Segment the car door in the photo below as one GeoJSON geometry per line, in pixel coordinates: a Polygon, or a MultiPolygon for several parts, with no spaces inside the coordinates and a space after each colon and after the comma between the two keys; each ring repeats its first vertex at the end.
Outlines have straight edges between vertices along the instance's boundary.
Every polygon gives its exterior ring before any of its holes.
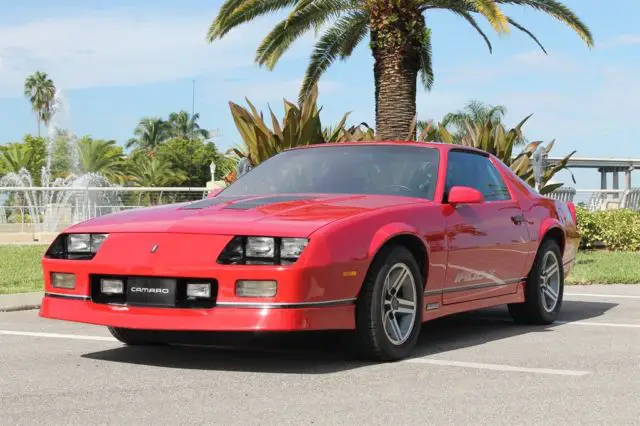
{"type": "Polygon", "coordinates": [[[443,303],[448,304],[498,296],[515,292],[517,283],[521,281],[528,254],[528,231],[518,202],[510,193],[500,173],[487,156],[475,151],[454,149],[448,153],[447,172],[443,204],[447,241],[447,266],[443,295],[443,303]],[[446,199],[448,192],[454,186],[464,186],[478,189],[486,200],[482,203],[451,206],[446,199]]]}

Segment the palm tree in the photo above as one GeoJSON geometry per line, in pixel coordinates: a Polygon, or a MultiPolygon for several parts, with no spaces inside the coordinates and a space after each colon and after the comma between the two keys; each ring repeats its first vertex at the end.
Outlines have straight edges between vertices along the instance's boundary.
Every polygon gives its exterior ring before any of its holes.
{"type": "Polygon", "coordinates": [[[53,113],[53,105],[55,97],[56,89],[52,80],[48,77],[46,73],[38,71],[26,78],[24,86],[24,94],[29,100],[32,106],[32,109],[36,115],[38,130],[38,138],[41,134],[41,122],[48,126],[53,113]]]}
{"type": "Polygon", "coordinates": [[[130,148],[134,147],[148,153],[153,153],[157,147],[169,137],[169,132],[170,128],[169,123],[157,117],[145,117],[142,118],[134,131],[135,138],[130,139],[125,143],[126,148],[130,148]]]}
{"type": "MultiPolygon", "coordinates": [[[[451,134],[456,143],[460,143],[466,137],[472,137],[479,128],[483,128],[487,122],[492,122],[494,129],[501,123],[508,109],[503,105],[489,105],[477,100],[472,100],[467,103],[463,109],[449,113],[444,116],[440,125],[446,128],[451,125],[455,126],[455,131],[451,134]]],[[[526,138],[521,132],[516,138],[514,142],[514,146],[522,146],[527,142],[526,138]]]]}
{"type": "Polygon", "coordinates": [[[23,169],[29,170],[33,160],[35,152],[28,147],[27,145],[19,143],[12,143],[5,146],[0,146],[0,163],[3,165],[7,172],[19,173],[23,169]]]}
{"type": "Polygon", "coordinates": [[[124,175],[124,165],[122,148],[118,146],[114,140],[104,141],[106,140],[96,140],[87,137],[77,141],[79,156],[79,165],[82,173],[95,173],[100,174],[112,182],[119,183],[123,183],[124,175]]]}
{"type": "Polygon", "coordinates": [[[459,128],[469,121],[476,124],[482,124],[489,120],[496,124],[500,123],[507,110],[505,106],[501,105],[493,106],[494,105],[489,105],[477,100],[470,100],[461,111],[460,110],[446,114],[443,118],[442,125],[447,126],[452,124],[459,128]]]}
{"type": "Polygon", "coordinates": [[[145,187],[159,187],[176,185],[181,183],[187,178],[182,172],[173,170],[171,163],[160,158],[156,157],[150,157],[141,153],[132,155],[129,167],[129,177],[134,186],[145,187]]]}
{"type": "Polygon", "coordinates": [[[459,16],[475,28],[491,50],[491,43],[474,18],[478,15],[486,18],[494,30],[500,34],[508,32],[510,25],[528,35],[544,50],[537,38],[527,29],[503,13],[501,5],[528,6],[548,14],[569,26],[590,46],[594,44],[590,30],[572,11],[557,0],[226,0],[209,29],[207,36],[209,42],[222,38],[233,28],[261,16],[289,8],[294,9],[265,38],[258,47],[255,61],[271,70],[294,41],[310,31],[316,31],[326,24],[330,24],[315,46],[301,87],[300,98],[304,98],[328,67],[338,58],[343,60],[351,56],[356,46],[369,35],[374,62],[374,71],[377,133],[381,139],[398,139],[406,137],[416,113],[417,79],[420,75],[424,88],[431,89],[434,80],[431,55],[431,31],[426,25],[426,17],[430,11],[438,9],[447,10],[459,16]]]}
{"type": "Polygon", "coordinates": [[[202,129],[197,122],[200,117],[199,113],[195,113],[192,117],[187,111],[180,111],[179,113],[170,113],[168,122],[170,127],[169,132],[170,136],[187,139],[201,138],[208,139],[210,135],[206,129],[202,129]]]}

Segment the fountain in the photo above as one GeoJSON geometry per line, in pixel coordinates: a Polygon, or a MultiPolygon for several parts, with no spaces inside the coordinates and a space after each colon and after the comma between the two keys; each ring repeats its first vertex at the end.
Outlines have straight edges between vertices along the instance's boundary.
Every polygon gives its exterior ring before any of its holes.
{"type": "MultiPolygon", "coordinates": [[[[104,188],[115,187],[103,176],[96,173],[83,173],[77,141],[77,137],[71,132],[66,139],[70,163],[68,176],[54,179],[52,175],[53,157],[57,136],[60,136],[61,130],[70,128],[62,126],[68,118],[68,110],[61,91],[56,91],[52,111],[52,118],[47,130],[45,164],[42,168],[40,186],[36,188],[31,175],[29,171],[23,168],[16,173],[9,173],[0,180],[0,188],[11,187],[11,193],[15,194],[13,204],[26,208],[34,228],[34,236],[40,232],[57,232],[62,218],[66,216],[70,223],[76,223],[93,216],[91,211],[93,207],[100,205],[105,206],[109,209],[117,209],[117,194],[113,191],[89,191],[89,188],[104,188]]],[[[0,192],[0,201],[3,198],[0,192]]]]}

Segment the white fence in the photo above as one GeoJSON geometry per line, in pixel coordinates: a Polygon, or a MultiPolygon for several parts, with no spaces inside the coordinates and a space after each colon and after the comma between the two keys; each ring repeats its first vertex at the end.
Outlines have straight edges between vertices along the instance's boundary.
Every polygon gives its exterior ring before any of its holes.
{"type": "Polygon", "coordinates": [[[36,187],[30,188],[0,187],[0,233],[58,232],[72,224],[110,213],[149,206],[193,201],[204,198],[208,193],[208,188],[140,188],[96,187],[74,188],[63,187],[46,188],[36,187]]]}
{"type": "Polygon", "coordinates": [[[640,211],[640,188],[634,188],[627,190],[596,190],[578,189],[567,187],[563,187],[548,196],[565,201],[572,201],[574,204],[582,206],[591,211],[616,209],[623,208],[640,211]]]}
{"type": "MultiPolygon", "coordinates": [[[[72,224],[113,212],[151,206],[192,201],[204,198],[208,193],[208,188],[128,188],[106,187],[68,188],[14,188],[0,187],[0,233],[19,233],[58,232],[72,224]]],[[[629,208],[640,212],[640,187],[629,190],[589,190],[569,188],[562,188],[549,196],[566,201],[571,201],[592,211],[619,208],[629,208]]]]}

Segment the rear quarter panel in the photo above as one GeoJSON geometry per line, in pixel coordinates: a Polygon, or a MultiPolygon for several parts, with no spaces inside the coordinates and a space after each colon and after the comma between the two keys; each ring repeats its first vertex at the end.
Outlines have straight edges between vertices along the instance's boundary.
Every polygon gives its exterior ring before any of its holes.
{"type": "MultiPolygon", "coordinates": [[[[565,276],[569,274],[574,265],[579,244],[579,235],[577,226],[566,203],[543,196],[534,191],[517,177],[507,166],[498,161],[499,165],[508,181],[512,190],[518,198],[527,226],[532,243],[536,245],[536,250],[545,236],[555,228],[562,232],[564,240],[562,251],[565,276]]],[[[535,259],[535,254],[529,259],[528,266],[530,270],[535,259]]]]}

